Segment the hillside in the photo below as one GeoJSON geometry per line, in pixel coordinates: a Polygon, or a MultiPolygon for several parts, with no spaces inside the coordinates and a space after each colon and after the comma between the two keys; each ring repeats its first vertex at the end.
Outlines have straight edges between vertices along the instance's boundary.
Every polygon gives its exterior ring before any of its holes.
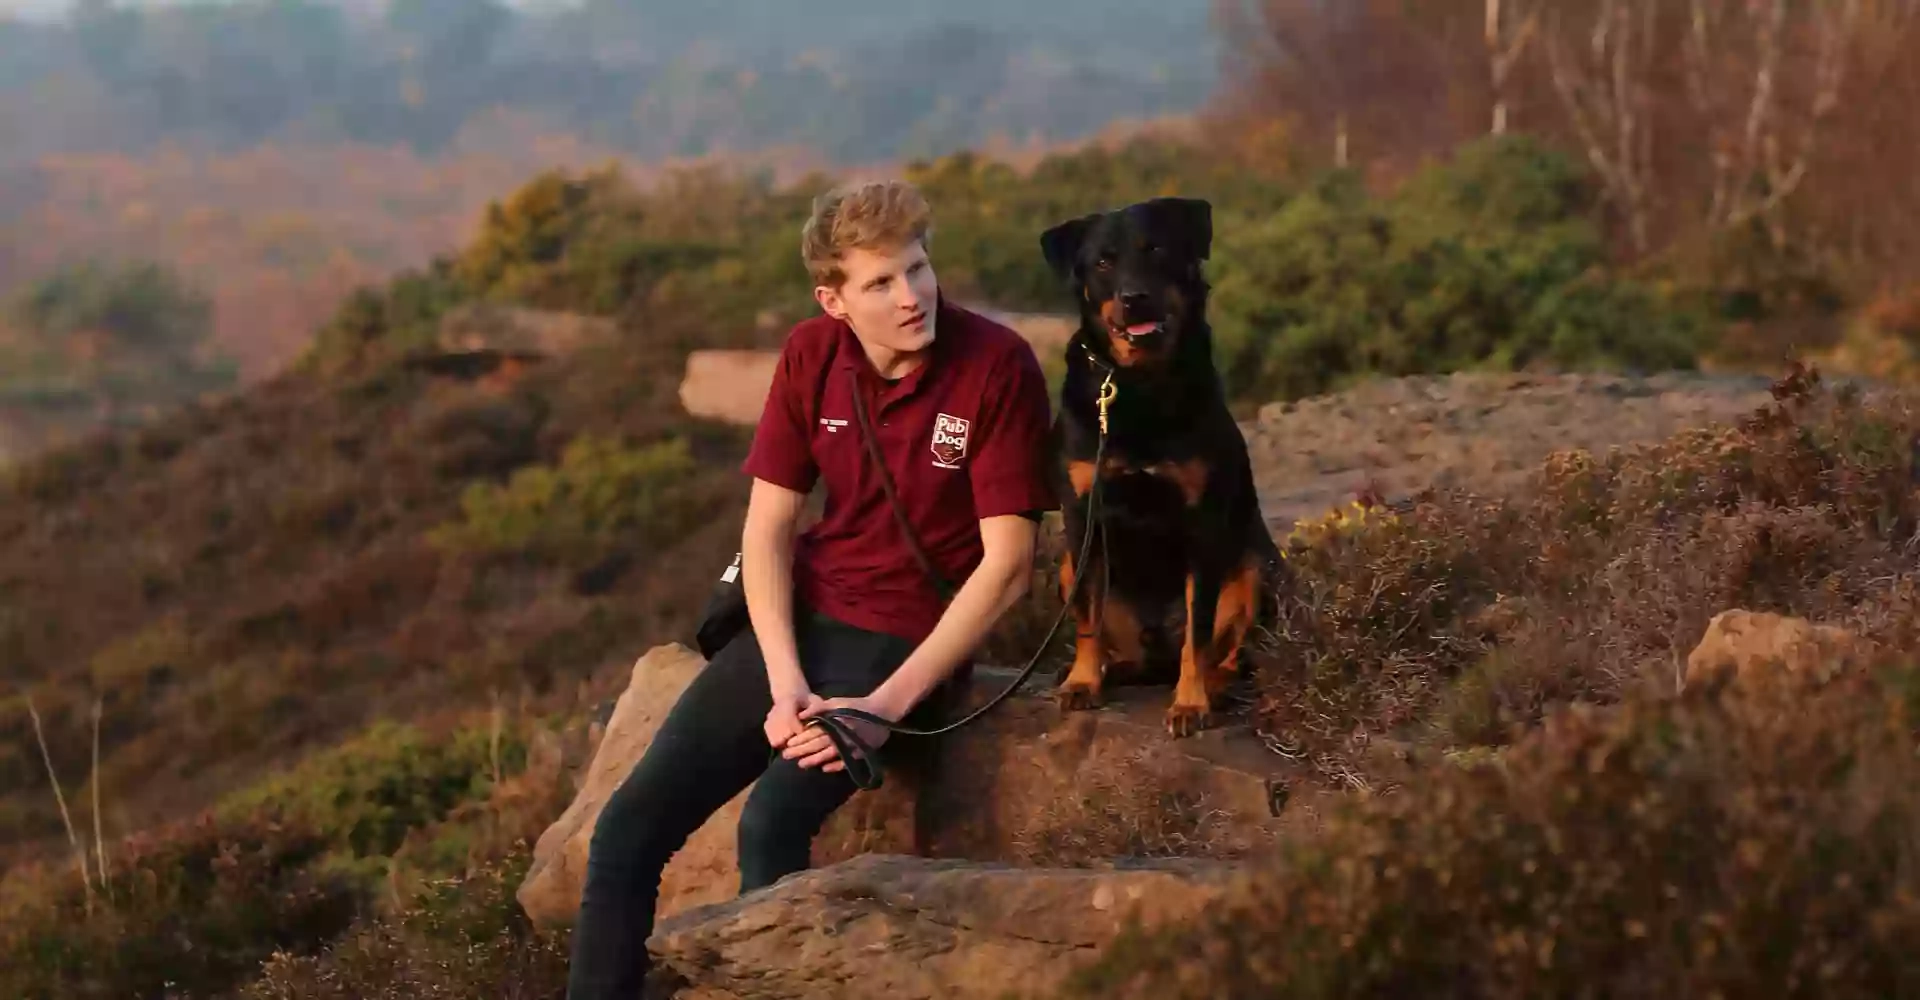
{"type": "MultiPolygon", "coordinates": [[[[290,369],[219,401],[186,405],[146,427],[102,433],[8,469],[0,502],[0,840],[11,869],[0,888],[0,954],[37,956],[7,971],[24,995],[121,996],[170,977],[195,995],[224,996],[255,977],[274,948],[320,949],[358,925],[347,962],[440,961],[376,925],[420,905],[430,937],[454,923],[494,944],[458,948],[471,991],[497,996],[504,977],[549,993],[555,942],[525,935],[507,896],[531,841],[558,811],[594,719],[639,650],[684,634],[737,533],[743,429],[687,416],[677,392],[691,350],[768,347],[810,307],[791,239],[821,176],[790,184],[714,171],[676,175],[652,188],[611,170],[541,173],[488,206],[457,250],[347,296],[290,369]],[[95,842],[89,882],[66,868],[70,820],[95,842]]],[[[1712,612],[1734,600],[1863,617],[1883,633],[1907,626],[1881,587],[1909,527],[1905,410],[1830,400],[1714,433],[1685,428],[1753,413],[1758,383],[1682,372],[1718,345],[1727,320],[1713,291],[1643,278],[1613,264],[1595,214],[1601,188],[1577,157],[1524,135],[1469,144],[1389,188],[1370,187],[1352,170],[1303,175],[1174,136],[1052,155],[1027,168],[973,154],[913,166],[940,213],[934,252],[944,288],[1008,311],[1058,311],[1062,294],[1033,245],[1042,222],[1174,189],[1215,203],[1212,307],[1219,367],[1247,428],[1276,515],[1344,502],[1371,468],[1395,495],[1435,481],[1472,489],[1407,509],[1378,535],[1341,520],[1300,529],[1297,604],[1254,708],[1263,723],[1289,733],[1328,789],[1397,780],[1363,750],[1393,742],[1496,751],[1570,699],[1619,701],[1712,612]],[[1480,615],[1503,595],[1526,595],[1513,648],[1540,661],[1503,673],[1480,615]],[[1714,561],[1704,577],[1674,576],[1673,545],[1714,561]],[[1626,457],[1558,451],[1653,441],[1626,457]],[[1685,601],[1657,615],[1641,600],[1663,592],[1685,601]],[[1619,640],[1582,645],[1597,620],[1619,640]]],[[[985,657],[1022,659],[1053,610],[1044,562],[1033,600],[996,631],[985,657]]]]}
{"type": "MultiPolygon", "coordinates": [[[[789,242],[814,188],[707,174],[664,189],[640,188],[613,171],[574,177],[555,172],[538,177],[492,207],[462,251],[345,300],[296,369],[222,402],[190,406],[142,431],[108,434],[17,468],[0,512],[0,590],[9,597],[0,638],[17,692],[7,694],[4,841],[43,840],[59,832],[55,806],[37,791],[39,758],[20,700],[34,692],[57,762],[83,760],[91,699],[105,699],[101,761],[121,829],[194,807],[295,749],[330,740],[383,713],[468,704],[490,692],[565,695],[636,640],[684,627],[704,593],[684,577],[725,554],[740,432],[687,419],[676,395],[686,352],[696,346],[768,346],[810,303],[789,242]],[[536,347],[552,360],[498,378],[480,377],[494,360],[444,358],[470,305],[514,308],[536,328],[500,344],[536,347]],[[599,317],[567,347],[540,344],[541,315],[599,317]]],[[[1558,179],[1571,161],[1524,141],[1472,149],[1403,196],[1379,199],[1335,187],[1290,198],[1287,183],[1162,141],[1054,156],[1027,172],[969,156],[929,163],[913,172],[944,211],[938,241],[942,282],[956,296],[1020,309],[1050,303],[1057,292],[1032,246],[1032,219],[1064,217],[1174,185],[1217,201],[1219,351],[1234,395],[1252,403],[1320,390],[1342,379],[1480,365],[1690,365],[1686,306],[1650,297],[1624,278],[1593,286],[1621,308],[1546,314],[1529,303],[1555,280],[1595,281],[1600,261],[1577,225],[1544,237],[1462,194],[1499,175],[1541,177],[1570,216],[1582,211],[1581,189],[1558,179]],[[1265,283],[1293,280],[1259,262],[1292,245],[1296,223],[1378,232],[1383,219],[1407,233],[1383,258],[1355,246],[1355,261],[1391,261],[1458,227],[1475,230],[1489,262],[1557,238],[1565,248],[1543,262],[1522,258],[1516,280],[1482,298],[1488,340],[1461,353],[1441,327],[1408,329],[1417,348],[1389,366],[1327,352],[1317,339],[1380,275],[1338,260],[1294,265],[1345,275],[1317,297],[1275,296],[1265,283]],[[1278,302],[1313,309],[1294,326],[1255,338],[1246,331],[1278,302]],[[1295,351],[1318,356],[1315,381],[1286,359],[1295,351]]],[[[1433,274],[1432,296],[1453,295],[1448,274],[1433,274]]]]}

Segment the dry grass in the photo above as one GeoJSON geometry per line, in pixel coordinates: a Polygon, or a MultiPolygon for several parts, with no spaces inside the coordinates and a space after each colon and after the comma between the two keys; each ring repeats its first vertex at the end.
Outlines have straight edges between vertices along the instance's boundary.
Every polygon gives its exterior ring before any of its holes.
{"type": "Polygon", "coordinates": [[[1206,794],[1193,776],[1197,765],[1154,747],[1081,767],[1068,787],[1040,801],[1024,826],[1010,837],[1016,861],[1043,867],[1081,867],[1128,859],[1175,857],[1233,858],[1247,853],[1244,824],[1235,824],[1230,813],[1206,794]]]}

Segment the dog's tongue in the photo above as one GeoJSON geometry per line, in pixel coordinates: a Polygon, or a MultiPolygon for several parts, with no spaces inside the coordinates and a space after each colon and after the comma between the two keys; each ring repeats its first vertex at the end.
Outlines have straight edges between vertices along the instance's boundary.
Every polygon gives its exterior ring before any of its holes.
{"type": "Polygon", "coordinates": [[[1130,335],[1136,336],[1151,333],[1157,330],[1160,324],[1156,322],[1135,323],[1126,328],[1126,332],[1130,335]]]}

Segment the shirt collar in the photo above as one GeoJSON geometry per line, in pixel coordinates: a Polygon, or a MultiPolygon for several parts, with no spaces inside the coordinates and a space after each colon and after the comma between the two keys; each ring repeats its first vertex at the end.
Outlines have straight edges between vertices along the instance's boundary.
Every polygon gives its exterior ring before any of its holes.
{"type": "Polygon", "coordinates": [[[946,299],[942,291],[936,294],[935,319],[935,340],[927,357],[909,373],[894,383],[886,383],[875,369],[849,324],[843,321],[836,321],[841,343],[837,364],[838,368],[855,371],[864,380],[873,384],[884,385],[901,394],[911,393],[925,378],[930,370],[940,366],[941,362],[951,356],[955,340],[962,335],[958,310],[946,299]]]}

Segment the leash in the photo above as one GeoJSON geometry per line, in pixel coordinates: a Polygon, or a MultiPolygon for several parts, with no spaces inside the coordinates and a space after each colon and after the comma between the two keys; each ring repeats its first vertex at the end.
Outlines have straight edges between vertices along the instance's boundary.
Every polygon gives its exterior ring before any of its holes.
{"type": "Polygon", "coordinates": [[[897,735],[934,736],[954,731],[984,715],[1026,683],[1069,613],[1087,578],[1086,569],[1096,525],[1095,513],[1099,494],[1099,471],[1108,437],[1108,410],[1117,393],[1111,368],[1099,363],[1089,349],[1087,358],[1106,373],[1098,392],[1099,430],[1093,463],[1095,474],[1088,490],[1086,526],[1072,586],[1054,622],[1016,678],[996,696],[958,720],[934,729],[919,729],[892,722],[871,713],[851,708],[831,708],[808,720],[808,726],[820,728],[834,744],[848,774],[859,789],[870,790],[880,787],[882,779],[874,749],[861,738],[852,724],[855,720],[877,726],[897,735]]]}

